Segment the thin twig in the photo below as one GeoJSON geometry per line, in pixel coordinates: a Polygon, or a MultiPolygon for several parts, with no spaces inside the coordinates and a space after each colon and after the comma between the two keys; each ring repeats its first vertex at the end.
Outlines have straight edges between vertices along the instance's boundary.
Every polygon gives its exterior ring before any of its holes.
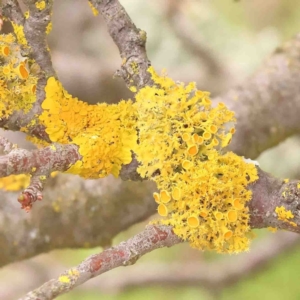
{"type": "Polygon", "coordinates": [[[98,254],[93,255],[84,260],[82,263],[75,267],[66,271],[57,278],[49,281],[19,300],[49,300],[54,298],[73,289],[77,286],[96,276],[120,266],[126,266],[134,264],[141,256],[158,248],[165,247],[169,247],[182,242],[172,231],[170,227],[154,226],[146,226],[145,230],[125,242],[120,243],[119,245],[106,250],[98,254]]]}
{"type": "Polygon", "coordinates": [[[145,45],[146,43],[146,32],[137,28],[123,7],[118,0],[91,0],[91,3],[99,10],[107,25],[108,31],[118,48],[122,59],[122,64],[121,69],[118,74],[122,77],[128,86],[133,86],[134,84],[137,88],[141,88],[152,83],[150,75],[147,71],[150,65],[150,62],[147,56],[145,45]]]}
{"type": "MultiPolygon", "coordinates": [[[[103,277],[101,281],[95,282],[95,285],[103,291],[110,292],[121,292],[128,289],[139,287],[139,288],[153,286],[170,286],[174,287],[183,286],[187,286],[204,287],[210,290],[219,291],[232,285],[234,285],[248,277],[260,271],[271,263],[281,255],[282,255],[298,246],[300,242],[300,237],[296,234],[283,232],[279,232],[265,237],[254,245],[249,252],[224,258],[224,259],[211,262],[197,261],[178,263],[179,262],[163,263],[142,263],[135,266],[130,272],[126,272],[126,276],[122,273],[112,277],[103,277]]],[[[94,285],[91,282],[90,288],[94,285]]]]}
{"type": "Polygon", "coordinates": [[[82,157],[78,153],[78,146],[72,144],[68,145],[52,144],[54,145],[40,149],[31,151],[23,149],[14,149],[8,154],[4,156],[0,156],[0,177],[8,176],[14,174],[33,174],[36,176],[47,175],[54,171],[65,171],[74,163],[82,157]]]}

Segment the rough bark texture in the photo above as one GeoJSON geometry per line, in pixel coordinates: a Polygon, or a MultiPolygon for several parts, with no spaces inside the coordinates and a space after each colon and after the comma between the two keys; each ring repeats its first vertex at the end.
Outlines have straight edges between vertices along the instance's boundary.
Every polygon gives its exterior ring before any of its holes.
{"type": "Polygon", "coordinates": [[[244,84],[229,91],[225,94],[215,99],[216,102],[224,102],[229,108],[235,112],[237,119],[236,132],[229,149],[236,153],[247,157],[254,158],[267,149],[275,146],[288,137],[292,135],[300,132],[300,124],[299,120],[300,102],[300,33],[292,39],[276,50],[274,53],[258,71],[244,84]]]}
{"type": "MultiPolygon", "coordinates": [[[[16,208],[16,202],[7,203],[16,195],[11,193],[3,193],[0,205],[0,247],[2,251],[0,258],[0,265],[26,258],[57,248],[108,245],[114,236],[131,225],[146,218],[155,212],[155,204],[149,191],[142,188],[142,183],[123,183],[118,186],[108,178],[100,181],[83,180],[73,176],[60,176],[50,180],[45,188],[44,201],[35,206],[30,214],[25,214],[16,208]]],[[[300,131],[298,113],[300,109],[300,34],[274,53],[258,73],[242,86],[231,90],[214,101],[223,101],[237,115],[237,131],[230,149],[238,154],[253,158],[266,149],[275,145],[289,136],[300,131]]],[[[172,232],[171,227],[149,226],[144,231],[127,241],[88,258],[74,269],[67,271],[58,279],[52,280],[26,296],[22,299],[52,299],[91,278],[118,266],[132,264],[142,255],[160,247],[171,246],[181,242],[172,232]]],[[[297,181],[285,182],[259,170],[260,179],[251,186],[253,197],[249,204],[252,228],[261,228],[270,226],[300,233],[300,195],[297,181]],[[296,226],[286,221],[279,220],[275,208],[283,206],[295,216],[292,220],[296,226]]],[[[136,27],[117,0],[90,1],[98,8],[107,24],[109,33],[118,47],[123,61],[119,74],[129,86],[140,88],[151,83],[150,76],[147,70],[150,64],[145,51],[146,33],[136,27]]],[[[31,54],[38,62],[42,70],[48,75],[55,75],[49,54],[46,50],[44,30],[49,19],[50,5],[41,16],[35,8],[34,1],[25,1],[32,14],[28,21],[23,21],[16,1],[7,0],[2,6],[3,14],[19,23],[25,22],[25,33],[30,42],[31,54]]],[[[12,145],[4,140],[0,140],[1,150],[5,156],[0,157],[0,176],[21,173],[20,167],[29,172],[33,166],[47,167],[48,161],[37,154],[47,154],[48,148],[32,152],[12,149],[12,145]]],[[[0,127],[17,130],[29,123],[33,116],[41,111],[40,104],[44,97],[44,80],[42,75],[38,91],[38,103],[27,116],[16,113],[6,120],[0,120],[0,127]]],[[[122,178],[139,179],[136,175],[136,161],[122,169],[122,178]]],[[[49,141],[47,135],[41,126],[30,128],[30,134],[37,136],[49,141]]],[[[58,155],[50,167],[56,170],[58,164],[64,161],[64,155],[58,155]]],[[[80,159],[73,145],[67,145],[75,152],[70,159],[80,159]]],[[[64,170],[69,166],[66,162],[59,170],[64,170]]],[[[49,6],[52,1],[46,1],[49,6]]]]}
{"type": "Polygon", "coordinates": [[[150,65],[146,52],[146,32],[137,28],[123,7],[118,0],[92,0],[91,3],[99,10],[107,25],[108,31],[118,48],[122,59],[122,68],[116,73],[123,78],[128,87],[133,86],[140,88],[145,86],[151,84],[151,80],[150,75],[147,71],[150,65]]]}
{"type": "Polygon", "coordinates": [[[75,287],[83,283],[92,278],[119,266],[126,266],[134,264],[139,258],[145,254],[158,248],[172,246],[180,242],[179,238],[175,236],[170,228],[166,227],[152,226],[147,226],[145,230],[125,242],[120,243],[118,246],[113,247],[98,254],[93,255],[89,257],[76,267],[66,271],[57,279],[50,280],[39,288],[27,294],[22,300],[54,299],[56,297],[71,290],[75,287]]]}
{"type": "Polygon", "coordinates": [[[124,182],[110,178],[99,180],[83,180],[77,176],[65,175],[59,175],[49,180],[45,189],[43,201],[35,203],[30,213],[26,213],[20,209],[20,204],[16,202],[17,193],[1,192],[0,211],[0,267],[12,262],[28,258],[54,249],[65,248],[77,248],[84,247],[109,246],[116,235],[130,226],[145,219],[155,212],[156,206],[151,195],[154,188],[153,184],[146,183],[124,182]]]}

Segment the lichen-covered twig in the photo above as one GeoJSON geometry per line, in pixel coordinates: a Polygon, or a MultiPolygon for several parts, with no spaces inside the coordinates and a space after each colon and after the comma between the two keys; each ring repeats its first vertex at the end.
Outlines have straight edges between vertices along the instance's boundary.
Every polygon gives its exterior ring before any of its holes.
{"type": "Polygon", "coordinates": [[[25,23],[24,28],[24,32],[27,40],[30,47],[30,54],[40,67],[44,73],[45,73],[43,77],[47,78],[51,76],[56,76],[56,74],[52,64],[50,52],[47,44],[46,39],[47,28],[51,22],[51,18],[52,10],[53,0],[49,0],[47,1],[42,1],[45,5],[38,7],[37,2],[33,1],[29,5],[29,16],[25,23]]]}
{"type": "Polygon", "coordinates": [[[99,10],[106,23],[111,36],[118,48],[122,59],[122,66],[119,74],[125,81],[128,87],[134,86],[140,88],[151,84],[151,77],[147,70],[150,65],[150,61],[148,59],[145,47],[146,41],[146,32],[137,28],[123,7],[118,0],[91,0],[90,2],[99,10]]]}
{"type": "MultiPolygon", "coordinates": [[[[51,26],[51,17],[53,0],[36,2],[37,1],[27,1],[28,9],[24,16],[19,6],[17,1],[8,0],[4,0],[1,6],[4,16],[12,22],[17,40],[21,47],[21,50],[19,55],[22,61],[26,61],[30,66],[30,70],[25,70],[33,77],[37,77],[37,85],[34,87],[36,99],[32,106],[30,111],[25,113],[17,110],[7,118],[0,118],[0,126],[6,129],[15,130],[19,130],[26,127],[33,119],[41,113],[41,104],[45,97],[45,91],[46,79],[51,76],[57,76],[52,65],[51,56],[46,40],[47,31],[49,31],[51,26]]],[[[45,128],[39,124],[35,124],[35,126],[28,126],[26,129],[29,134],[37,137],[49,142],[48,136],[45,132],[45,128]]]]}
{"type": "Polygon", "coordinates": [[[84,260],[80,265],[68,270],[59,276],[59,278],[51,280],[35,290],[29,293],[19,300],[35,300],[39,299],[48,300],[53,299],[58,296],[71,290],[77,286],[98,275],[120,266],[126,266],[134,264],[141,256],[158,248],[172,246],[181,242],[181,241],[172,231],[170,227],[165,227],[149,225],[145,229],[145,230],[126,241],[121,243],[117,246],[108,249],[98,254],[93,255],[84,260]]]}
{"type": "MultiPolygon", "coordinates": [[[[126,271],[126,276],[122,273],[112,277],[104,277],[98,282],[94,282],[96,287],[102,291],[109,292],[116,292],[120,293],[126,290],[134,288],[140,288],[152,286],[171,286],[169,287],[188,286],[203,287],[214,293],[219,292],[223,289],[236,284],[248,277],[262,270],[278,258],[278,255],[284,255],[288,251],[295,249],[300,244],[300,239],[298,235],[290,233],[281,232],[267,236],[253,246],[250,252],[240,254],[239,256],[233,256],[227,257],[220,261],[206,262],[205,260],[188,262],[158,263],[143,263],[137,264],[131,271],[126,271]]],[[[91,282],[88,288],[92,289],[94,286],[91,282]]]]}
{"type": "MultiPolygon", "coordinates": [[[[10,175],[23,174],[30,174],[32,177],[29,185],[21,194],[17,199],[21,203],[21,207],[27,211],[31,209],[33,203],[37,200],[43,200],[42,191],[46,180],[52,171],[65,171],[80,158],[81,158],[75,145],[66,145],[52,144],[54,145],[37,150],[30,151],[25,149],[13,149],[13,145],[10,149],[4,148],[8,154],[0,157],[0,177],[5,177],[10,175]]],[[[6,141],[2,137],[0,140],[0,146],[2,141],[6,141]]]]}
{"type": "Polygon", "coordinates": [[[15,22],[15,23],[19,25],[23,25],[25,20],[25,18],[22,12],[18,2],[17,0],[3,0],[4,4],[2,6],[2,14],[15,22]]]}
{"type": "Polygon", "coordinates": [[[22,209],[25,209],[28,213],[32,207],[33,203],[38,200],[42,200],[43,196],[42,193],[47,176],[46,175],[40,176],[33,175],[30,181],[30,185],[19,195],[18,200],[20,202],[22,209]]]}
{"type": "MultiPolygon", "coordinates": [[[[114,282],[114,288],[118,290],[137,286],[161,284],[168,285],[201,285],[207,288],[220,291],[221,289],[242,279],[250,274],[259,270],[262,266],[267,264],[281,253],[289,249],[300,242],[297,235],[281,233],[279,238],[275,235],[257,244],[251,253],[245,257],[234,258],[228,261],[213,263],[205,263],[185,265],[184,267],[180,264],[170,264],[164,267],[160,267],[155,265],[146,267],[142,265],[132,273],[127,276],[114,282]]],[[[55,298],[63,293],[68,292],[74,288],[92,278],[117,267],[122,266],[130,265],[134,263],[142,256],[158,248],[172,246],[181,242],[172,232],[169,227],[155,226],[148,226],[145,230],[125,242],[106,250],[101,253],[90,256],[77,266],[64,272],[58,279],[53,279],[44,284],[21,299],[24,300],[43,299],[48,300],[55,298]]],[[[106,282],[110,287],[110,281],[106,282]]]]}
{"type": "Polygon", "coordinates": [[[77,150],[75,145],[67,145],[53,144],[53,145],[41,149],[30,151],[23,149],[14,149],[8,154],[4,156],[0,156],[0,177],[8,176],[14,174],[32,174],[36,176],[40,176],[47,175],[54,171],[66,171],[70,165],[74,164],[80,157],[77,150]]]}

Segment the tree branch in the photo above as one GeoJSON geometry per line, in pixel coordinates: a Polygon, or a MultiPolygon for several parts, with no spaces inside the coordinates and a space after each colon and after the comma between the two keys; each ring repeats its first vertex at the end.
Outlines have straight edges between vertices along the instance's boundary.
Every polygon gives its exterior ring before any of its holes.
{"type": "Polygon", "coordinates": [[[170,227],[154,226],[147,226],[145,230],[125,242],[120,243],[119,245],[106,250],[98,254],[93,255],[89,257],[76,267],[66,271],[58,278],[49,281],[37,289],[29,293],[20,300],[35,300],[40,299],[47,300],[53,299],[58,296],[71,290],[77,286],[98,275],[120,266],[126,266],[134,264],[141,256],[158,248],[171,246],[181,242],[179,238],[175,235],[174,235],[170,227]]]}
{"type": "Polygon", "coordinates": [[[299,112],[300,108],[300,33],[295,38],[289,41],[275,51],[258,72],[242,85],[232,89],[225,94],[215,99],[216,102],[221,101],[225,103],[229,108],[235,112],[237,118],[236,133],[229,148],[237,154],[252,158],[256,157],[265,150],[278,144],[285,139],[295,134],[300,132],[299,112]]]}
{"type": "Polygon", "coordinates": [[[254,274],[259,272],[266,267],[281,255],[299,245],[300,240],[297,234],[281,232],[276,234],[269,235],[252,247],[251,251],[235,256],[226,257],[220,261],[207,262],[203,261],[199,262],[195,261],[191,262],[177,263],[144,263],[136,265],[130,272],[126,271],[126,277],[122,273],[118,276],[102,278],[101,282],[96,283],[97,287],[103,291],[120,293],[122,291],[138,287],[139,288],[153,286],[169,286],[173,287],[184,286],[188,286],[203,287],[211,291],[216,292],[235,284],[254,274]]]}
{"type": "Polygon", "coordinates": [[[91,3],[99,10],[107,25],[108,31],[118,48],[122,59],[122,67],[117,74],[123,78],[128,87],[135,85],[138,89],[151,84],[151,79],[150,75],[147,71],[150,65],[150,61],[148,59],[145,46],[146,44],[146,32],[137,28],[134,24],[125,10],[118,0],[91,0],[91,3]]]}
{"type": "MultiPolygon", "coordinates": [[[[138,270],[134,273],[119,280],[119,287],[117,281],[117,289],[138,286],[146,286],[158,284],[177,285],[201,285],[209,289],[219,290],[237,281],[242,279],[250,273],[258,271],[264,265],[268,263],[282,252],[290,248],[299,242],[299,236],[291,234],[282,234],[278,243],[278,236],[274,236],[258,244],[255,250],[249,255],[242,257],[232,259],[221,263],[202,263],[199,265],[194,263],[183,267],[179,264],[170,264],[166,267],[158,268],[154,265],[148,266],[138,270]]],[[[126,266],[134,264],[140,257],[152,251],[162,247],[170,247],[182,242],[179,238],[174,235],[170,227],[162,226],[146,226],[146,229],[132,238],[100,253],[90,256],[77,266],[66,271],[57,278],[49,281],[19,300],[34,300],[38,299],[49,300],[69,291],[89,280],[106,272],[120,266],[126,266]]]]}
{"type": "Polygon", "coordinates": [[[4,3],[2,6],[2,14],[19,25],[23,25],[25,21],[25,19],[22,12],[18,2],[17,0],[6,0],[8,1],[3,1],[4,3]]]}
{"type": "Polygon", "coordinates": [[[65,171],[81,157],[78,153],[77,145],[63,145],[54,143],[53,145],[40,149],[31,151],[24,149],[15,149],[11,151],[6,156],[0,156],[0,177],[5,177],[14,174],[33,174],[36,176],[40,175],[44,175],[48,176],[51,172],[56,171],[65,171]]]}
{"type": "Polygon", "coordinates": [[[145,220],[155,213],[156,205],[152,198],[152,193],[155,189],[153,183],[145,182],[124,182],[110,177],[99,180],[84,180],[77,176],[61,174],[47,180],[43,193],[43,201],[36,203],[28,214],[20,211],[19,203],[15,201],[18,193],[0,191],[0,247],[1,251],[0,260],[0,267],[13,262],[29,258],[55,249],[91,247],[101,246],[105,247],[110,245],[113,238],[122,231],[127,229],[132,225],[145,220]]]}

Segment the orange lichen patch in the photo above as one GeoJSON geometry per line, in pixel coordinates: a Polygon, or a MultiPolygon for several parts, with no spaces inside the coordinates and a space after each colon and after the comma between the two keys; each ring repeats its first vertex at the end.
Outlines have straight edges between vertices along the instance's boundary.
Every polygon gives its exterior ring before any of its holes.
{"type": "Polygon", "coordinates": [[[9,46],[5,46],[1,48],[1,51],[2,55],[7,56],[10,54],[10,50],[9,46]]]}
{"type": "Polygon", "coordinates": [[[199,135],[195,133],[193,136],[193,138],[194,142],[200,145],[203,144],[204,140],[202,136],[199,136],[199,135]]]}
{"type": "Polygon", "coordinates": [[[156,192],[152,194],[154,195],[153,196],[156,202],[159,203],[161,202],[160,197],[160,195],[156,192]]]}
{"type": "Polygon", "coordinates": [[[204,140],[208,140],[211,139],[212,136],[210,132],[204,132],[203,137],[204,140]]]}
{"type": "Polygon", "coordinates": [[[23,64],[20,64],[17,69],[18,69],[19,77],[22,79],[27,79],[29,75],[29,73],[26,68],[23,64]]]}
{"type": "Polygon", "coordinates": [[[167,203],[171,200],[171,196],[170,196],[169,192],[165,191],[167,190],[162,190],[160,193],[160,198],[163,203],[167,203]]]}
{"type": "Polygon", "coordinates": [[[229,222],[236,222],[237,220],[237,212],[234,210],[230,210],[232,211],[228,211],[227,216],[229,222]]]}
{"type": "Polygon", "coordinates": [[[215,138],[212,140],[212,145],[215,146],[219,145],[219,141],[215,138]]]}
{"type": "Polygon", "coordinates": [[[17,191],[21,190],[25,188],[29,185],[30,181],[30,175],[21,174],[19,175],[11,175],[6,177],[0,178],[0,189],[2,189],[6,191],[17,191]]]}
{"type": "Polygon", "coordinates": [[[214,134],[217,132],[218,128],[216,125],[211,125],[209,128],[210,132],[214,134]]]}
{"type": "Polygon", "coordinates": [[[168,211],[167,207],[163,204],[159,204],[158,209],[158,213],[159,215],[164,217],[168,215],[168,211]]]}
{"type": "Polygon", "coordinates": [[[241,203],[240,199],[234,199],[232,203],[233,207],[238,210],[242,210],[244,207],[245,206],[241,203]]]}
{"type": "Polygon", "coordinates": [[[222,220],[223,216],[223,213],[216,211],[218,212],[215,212],[213,213],[216,219],[216,220],[220,221],[218,220],[222,220]]]}
{"type": "Polygon", "coordinates": [[[223,235],[225,239],[226,240],[230,239],[233,235],[232,231],[227,229],[226,228],[223,232],[223,235]]]}
{"type": "Polygon", "coordinates": [[[36,91],[36,86],[34,83],[31,87],[31,90],[34,95],[36,91]]]}
{"type": "Polygon", "coordinates": [[[205,97],[202,99],[202,101],[203,105],[207,105],[207,106],[211,105],[211,100],[209,98],[205,97]]]}
{"type": "Polygon", "coordinates": [[[228,131],[233,135],[234,134],[236,130],[234,129],[236,128],[232,128],[228,131]]]}
{"type": "Polygon", "coordinates": [[[202,210],[204,211],[200,211],[199,215],[204,218],[206,218],[208,216],[209,212],[206,210],[202,210]]]}
{"type": "Polygon", "coordinates": [[[138,171],[142,177],[148,177],[155,181],[159,190],[171,192],[172,198],[167,202],[167,206],[161,203],[158,209],[166,218],[158,222],[173,227],[174,233],[184,240],[188,241],[193,248],[206,249],[224,253],[233,253],[247,250],[252,237],[251,230],[248,224],[249,218],[247,203],[252,197],[251,191],[247,189],[247,185],[258,179],[257,170],[254,164],[230,152],[224,153],[223,148],[228,145],[233,133],[228,131],[234,121],[234,113],[228,110],[222,102],[213,108],[209,97],[209,93],[196,90],[194,82],[187,85],[176,83],[164,73],[161,77],[155,73],[154,68],[149,68],[154,85],[145,87],[137,92],[134,106],[138,114],[137,125],[139,142],[135,152],[140,163],[138,171]],[[181,191],[180,199],[175,194],[174,186],[181,191]],[[199,224],[192,228],[190,224],[199,224]],[[224,199],[239,199],[230,201],[224,199]]]}
{"type": "Polygon", "coordinates": [[[191,135],[187,133],[184,133],[182,136],[183,141],[187,142],[191,139],[191,135]]]}
{"type": "Polygon", "coordinates": [[[184,160],[182,163],[182,167],[186,170],[190,169],[193,165],[193,163],[192,162],[188,160],[184,160]]]}
{"type": "Polygon", "coordinates": [[[188,226],[192,228],[194,228],[198,227],[200,222],[199,223],[199,218],[196,216],[190,216],[189,218],[188,216],[187,222],[188,226]]]}
{"type": "Polygon", "coordinates": [[[198,152],[198,147],[195,145],[193,145],[189,147],[187,151],[188,151],[188,155],[189,154],[192,156],[196,155],[198,152]]]}
{"type": "Polygon", "coordinates": [[[10,74],[11,71],[9,67],[8,66],[4,66],[2,69],[3,74],[6,75],[10,74]]]}
{"type": "Polygon", "coordinates": [[[174,187],[172,190],[172,198],[175,200],[180,200],[181,198],[181,191],[178,187],[174,187]]]}

